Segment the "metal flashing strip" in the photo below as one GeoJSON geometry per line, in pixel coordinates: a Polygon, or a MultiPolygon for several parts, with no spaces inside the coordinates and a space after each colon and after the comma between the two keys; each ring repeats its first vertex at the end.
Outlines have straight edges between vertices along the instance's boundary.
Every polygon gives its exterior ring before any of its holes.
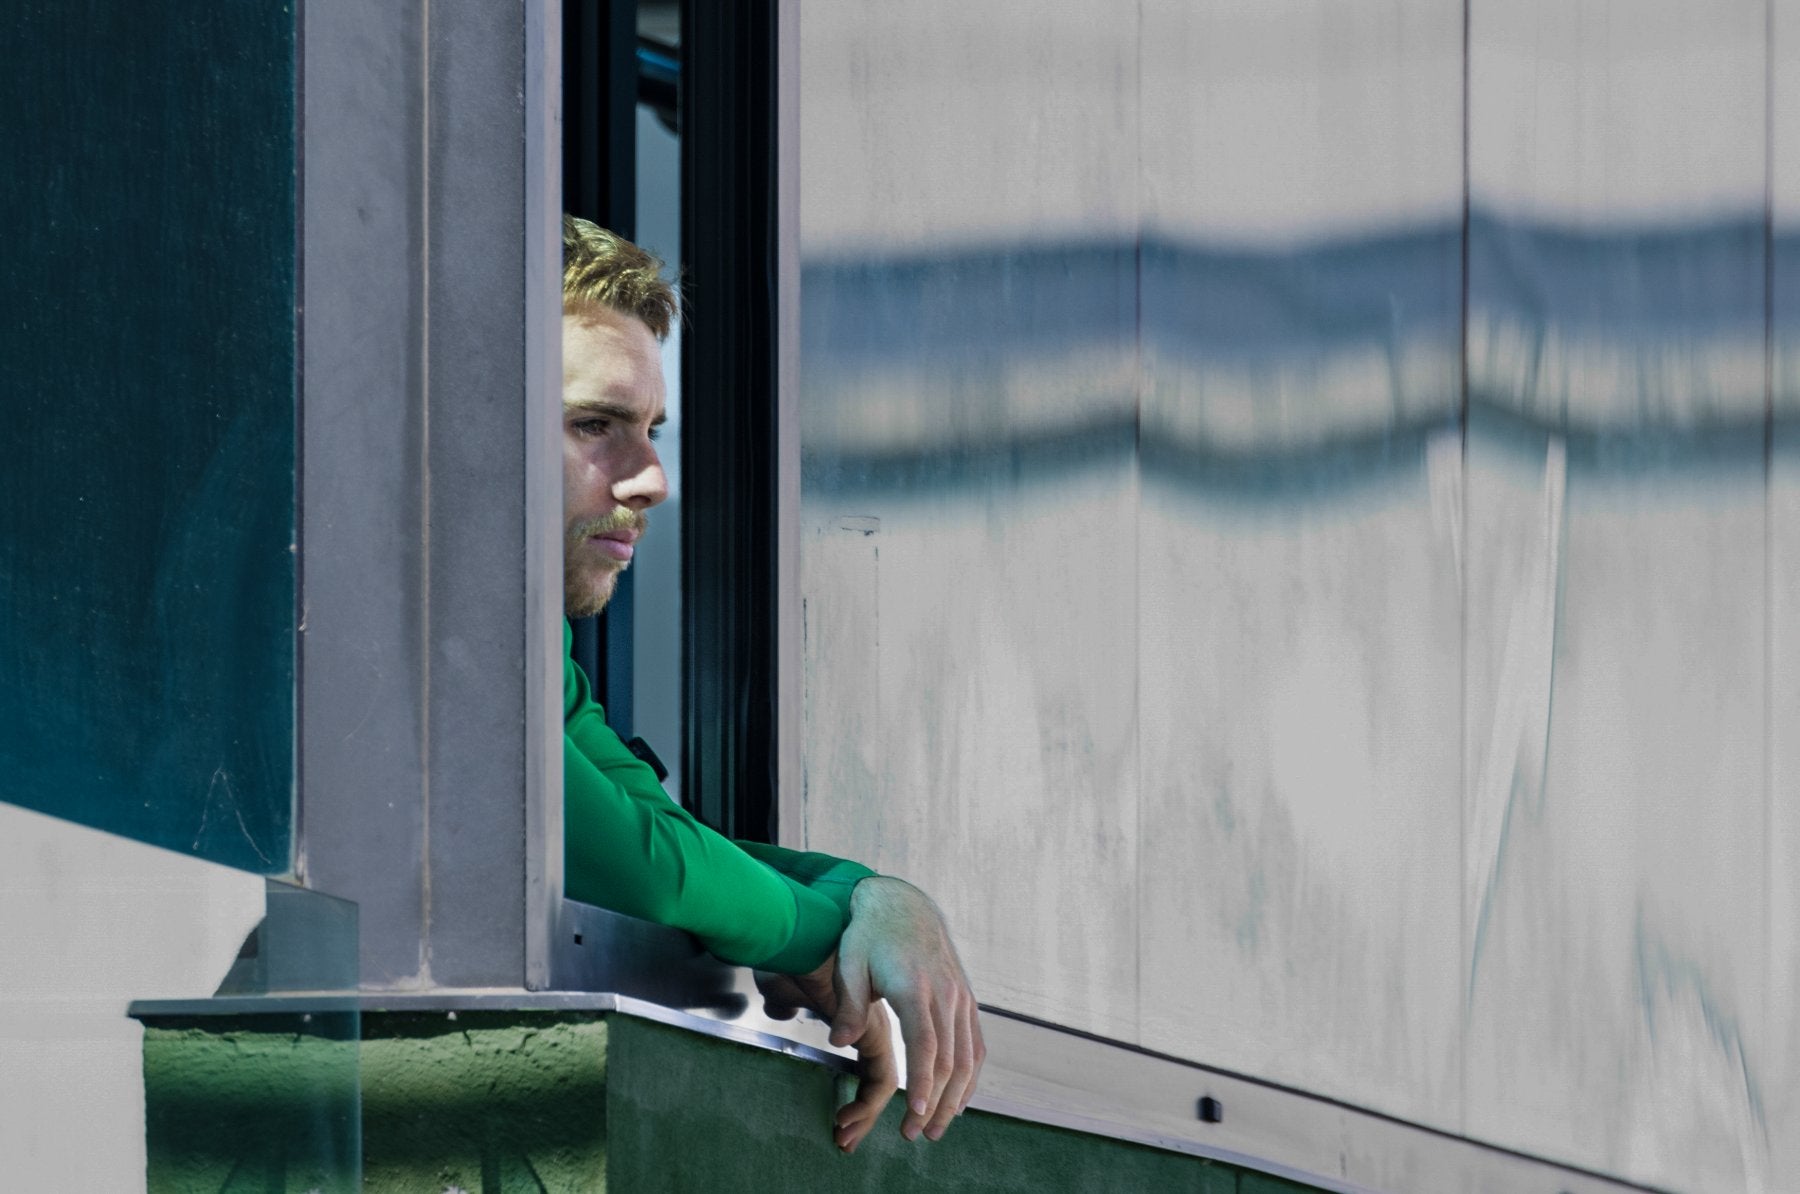
{"type": "Polygon", "coordinates": [[[718,1019],[617,993],[574,991],[533,991],[522,989],[448,990],[347,995],[340,992],[298,992],[267,996],[234,996],[179,1000],[141,1000],[130,1003],[126,1015],[141,1021],[208,1017],[301,1016],[316,1014],[369,1013],[558,1012],[628,1015],[719,1039],[780,1053],[846,1073],[854,1071],[854,1055],[821,1047],[789,1035],[734,1021],[718,1019]]]}
{"type": "Polygon", "coordinates": [[[1573,1194],[1648,1190],[1645,1186],[1564,1165],[1244,1075],[1223,1071],[984,1006],[982,1024],[989,1053],[973,1108],[1213,1159],[1333,1191],[1432,1191],[1437,1194],[1496,1190],[1573,1194]],[[1209,1099],[1218,1122],[1204,1121],[1200,1100],[1209,1099]]]}

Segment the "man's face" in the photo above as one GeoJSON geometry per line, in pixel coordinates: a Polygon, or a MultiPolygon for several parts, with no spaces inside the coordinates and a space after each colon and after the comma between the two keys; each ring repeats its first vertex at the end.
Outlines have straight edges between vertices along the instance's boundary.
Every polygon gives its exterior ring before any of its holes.
{"type": "Polygon", "coordinates": [[[572,618],[595,614],[606,604],[645,527],[644,511],[667,498],[667,483],[652,438],[664,419],[665,392],[658,341],[641,320],[592,303],[565,309],[563,331],[563,391],[565,612],[572,618]]]}

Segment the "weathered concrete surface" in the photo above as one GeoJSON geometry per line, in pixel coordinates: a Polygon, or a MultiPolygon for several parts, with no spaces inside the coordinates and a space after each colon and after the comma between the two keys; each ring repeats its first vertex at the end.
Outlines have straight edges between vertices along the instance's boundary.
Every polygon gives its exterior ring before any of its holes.
{"type": "Polygon", "coordinates": [[[608,1023],[596,1017],[521,1013],[423,1014],[366,1016],[363,1046],[364,1190],[376,1192],[425,1190],[586,1190],[602,1188],[606,1164],[608,1023]]]}
{"type": "Polygon", "coordinates": [[[145,1107],[146,1187],[152,1194],[234,1190],[345,1192],[358,1191],[358,1055],[350,1014],[333,1017],[288,1015],[168,1018],[145,1024],[143,1051],[145,1107]]]}

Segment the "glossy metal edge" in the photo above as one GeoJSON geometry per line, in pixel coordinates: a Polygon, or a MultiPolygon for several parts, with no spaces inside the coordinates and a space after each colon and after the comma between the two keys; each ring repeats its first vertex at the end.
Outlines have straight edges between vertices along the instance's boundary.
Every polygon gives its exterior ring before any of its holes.
{"type": "Polygon", "coordinates": [[[561,6],[551,0],[529,0],[525,7],[526,165],[524,182],[526,335],[524,424],[525,476],[525,760],[524,987],[535,990],[551,987],[554,943],[562,931],[560,912],[563,905],[561,679],[562,568],[560,414],[561,340],[561,6]]]}

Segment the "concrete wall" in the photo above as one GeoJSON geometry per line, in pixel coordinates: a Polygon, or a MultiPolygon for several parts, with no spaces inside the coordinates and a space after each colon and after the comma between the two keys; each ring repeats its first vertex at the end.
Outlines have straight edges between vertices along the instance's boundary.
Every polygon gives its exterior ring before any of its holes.
{"type": "Polygon", "coordinates": [[[1781,132],[1800,121],[1800,8],[1662,0],[1621,13],[1596,3],[1406,0],[1380,6],[1088,2],[1063,6],[846,3],[803,10],[798,55],[805,784],[784,811],[794,839],[920,881],[947,906],[985,1001],[1614,1175],[1687,1189],[1787,1188],[1800,1182],[1794,871],[1793,654],[1784,616],[1794,551],[1795,172],[1781,132]]]}

